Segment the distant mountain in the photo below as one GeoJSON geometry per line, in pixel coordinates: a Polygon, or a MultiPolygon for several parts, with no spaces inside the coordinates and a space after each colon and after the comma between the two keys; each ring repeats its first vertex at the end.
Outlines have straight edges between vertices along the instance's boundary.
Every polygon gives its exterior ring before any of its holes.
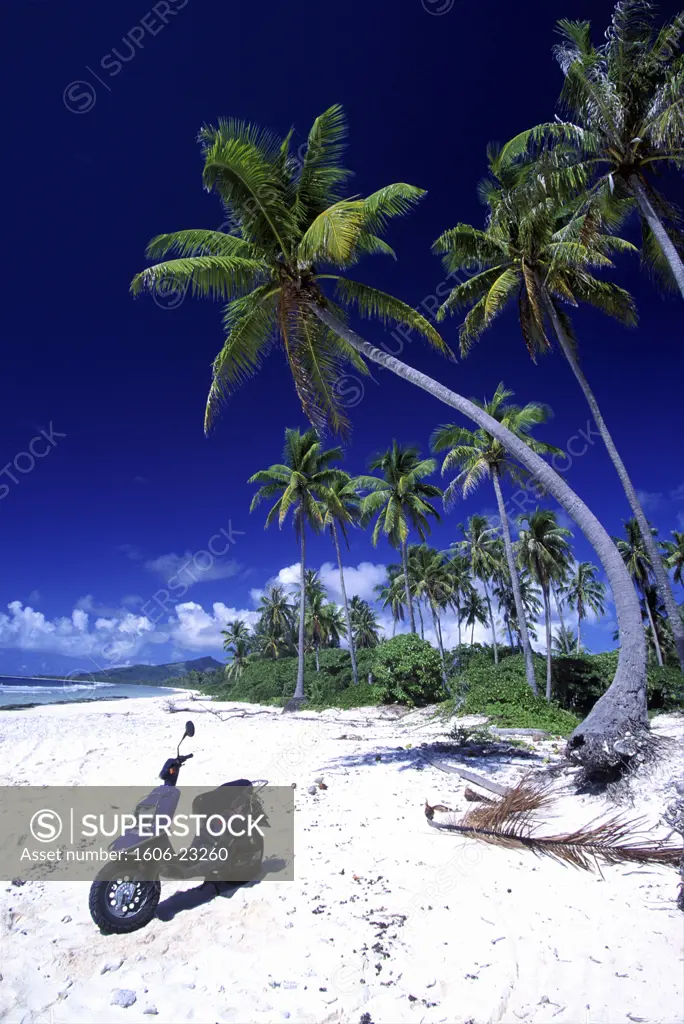
{"type": "Polygon", "coordinates": [[[137,665],[104,670],[93,673],[85,672],[71,675],[70,679],[77,680],[118,683],[123,684],[136,684],[159,685],[167,681],[169,685],[174,685],[175,680],[180,680],[191,671],[210,672],[226,667],[211,656],[207,656],[188,661],[159,665],[137,665]]]}

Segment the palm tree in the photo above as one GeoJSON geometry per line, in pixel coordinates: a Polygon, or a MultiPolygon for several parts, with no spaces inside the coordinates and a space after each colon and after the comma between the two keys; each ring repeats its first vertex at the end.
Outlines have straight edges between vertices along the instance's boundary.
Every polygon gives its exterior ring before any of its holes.
{"type": "Polygon", "coordinates": [[[289,652],[293,647],[291,640],[294,629],[294,610],[291,604],[283,586],[279,584],[272,584],[261,597],[259,607],[260,618],[255,629],[254,641],[255,645],[263,656],[277,658],[289,652]]]}
{"type": "Polygon", "coordinates": [[[228,650],[231,645],[239,641],[248,641],[250,637],[250,630],[245,620],[235,619],[228,624],[226,629],[221,631],[221,634],[224,638],[223,648],[228,650]]]}
{"type": "Polygon", "coordinates": [[[605,611],[605,585],[596,579],[598,568],[586,560],[575,564],[569,577],[564,592],[567,602],[577,613],[578,617],[577,628],[576,653],[579,654],[581,649],[581,620],[586,617],[587,610],[591,610],[597,615],[603,615],[605,611]]]}
{"type": "Polygon", "coordinates": [[[463,618],[462,609],[462,604],[473,589],[471,575],[470,562],[467,556],[461,553],[455,553],[450,556],[446,564],[449,576],[450,592],[449,602],[456,615],[458,632],[458,646],[461,647],[461,623],[463,618]]]}
{"type": "Polygon", "coordinates": [[[300,596],[297,682],[293,700],[300,703],[304,698],[304,675],[306,584],[305,566],[306,550],[306,527],[318,532],[323,526],[323,517],[319,504],[327,489],[335,479],[338,471],[330,468],[330,464],[342,458],[341,448],[334,448],[324,451],[316,431],[311,428],[302,434],[298,429],[286,429],[285,434],[285,445],[282,464],[276,464],[253,475],[248,482],[261,484],[249,507],[252,512],[263,499],[279,496],[269,512],[265,523],[266,527],[277,518],[281,528],[289,512],[292,511],[296,534],[300,544],[300,596]]]}
{"type": "Polygon", "coordinates": [[[412,545],[409,551],[409,569],[412,593],[419,602],[424,598],[430,609],[441,662],[443,686],[448,689],[447,673],[441,626],[438,610],[446,607],[451,596],[451,579],[446,558],[442,553],[425,545],[412,545]]]}
{"type": "Polygon", "coordinates": [[[665,556],[665,562],[667,569],[673,571],[674,582],[684,585],[684,531],[672,530],[673,541],[665,541],[661,543],[665,556]]]}
{"type": "MultiPolygon", "coordinates": [[[[522,334],[532,358],[550,349],[549,324],[584,395],[640,528],[647,535],[646,519],[636,491],[602,415],[598,401],[580,365],[572,323],[563,306],[586,303],[629,325],[635,322],[636,316],[631,296],[620,287],[592,276],[593,267],[612,267],[611,253],[635,248],[620,238],[602,232],[600,216],[593,208],[579,216],[569,213],[567,204],[541,191],[530,191],[527,171],[518,164],[519,149],[512,143],[500,153],[490,148],[490,180],[481,187],[489,207],[487,229],[482,231],[463,223],[444,233],[433,246],[444,255],[444,264],[452,273],[477,260],[482,268],[478,274],[454,288],[439,311],[441,315],[460,306],[471,307],[460,330],[461,353],[465,353],[508,304],[517,303],[522,334]]],[[[676,602],[656,544],[650,536],[647,545],[659,589],[671,619],[675,617],[676,602]]],[[[684,672],[684,624],[674,626],[681,665],[684,672]]]]}
{"type": "Polygon", "coordinates": [[[527,528],[520,531],[518,552],[520,561],[529,571],[540,585],[544,604],[546,635],[546,699],[550,701],[552,694],[552,652],[550,590],[553,579],[562,575],[570,553],[569,545],[566,538],[573,535],[568,529],[558,526],[555,513],[551,510],[537,508],[533,514],[523,514],[518,522],[527,524],[527,528]]]}
{"type": "Polygon", "coordinates": [[[306,633],[313,645],[315,653],[316,670],[320,672],[319,650],[321,645],[325,645],[326,633],[326,614],[324,610],[326,598],[325,590],[316,571],[306,569],[304,582],[305,612],[305,625],[306,633]]]}
{"type": "Polygon", "coordinates": [[[362,488],[371,492],[363,498],[362,507],[364,522],[377,516],[372,536],[373,545],[377,544],[380,534],[384,534],[392,545],[401,551],[407,607],[409,611],[410,628],[412,633],[416,633],[413,603],[411,598],[407,551],[409,534],[412,527],[423,542],[430,531],[429,517],[440,518],[436,509],[429,499],[442,497],[440,488],[422,481],[435,472],[436,464],[433,459],[421,459],[419,450],[412,446],[401,446],[394,440],[390,449],[371,460],[370,469],[382,471],[383,479],[367,476],[359,477],[359,483],[362,488]]]}
{"type": "Polygon", "coordinates": [[[340,471],[338,478],[331,484],[326,493],[324,517],[324,525],[329,527],[335,548],[339,569],[341,591],[346,622],[346,632],[349,642],[352,670],[353,684],[358,685],[358,674],[353,633],[347,596],[339,541],[338,528],[342,534],[348,549],[349,545],[347,533],[348,526],[359,524],[361,517],[361,499],[359,491],[359,481],[340,471]]]}
{"type": "MultiPolygon", "coordinates": [[[[534,694],[537,690],[532,653],[522,601],[509,524],[500,483],[505,476],[519,484],[529,479],[529,474],[512,459],[502,444],[489,433],[481,428],[473,430],[453,425],[439,427],[432,435],[431,444],[434,452],[449,449],[442,466],[442,474],[451,469],[458,469],[458,473],[445,492],[445,501],[450,504],[457,490],[465,497],[477,488],[482,479],[490,478],[494,487],[503,536],[506,561],[516,609],[516,619],[520,623],[521,639],[527,681],[534,694]]],[[[556,453],[559,449],[530,437],[531,428],[547,421],[551,413],[549,407],[540,403],[529,403],[522,407],[508,403],[514,393],[500,382],[491,401],[481,403],[476,399],[470,399],[523,441],[538,454],[556,453]]]]}
{"type": "Polygon", "coordinates": [[[654,5],[640,0],[618,2],[603,44],[596,48],[591,41],[591,23],[563,19],[557,23],[563,42],[553,49],[565,77],[559,103],[572,120],[543,124],[516,137],[509,145],[518,153],[532,144],[545,147],[568,143],[576,151],[570,166],[570,180],[585,187],[590,198],[602,192],[638,208],[642,227],[644,260],[671,286],[677,287],[684,298],[684,267],[681,256],[684,246],[678,213],[662,194],[653,180],[669,167],[684,168],[684,119],[682,115],[682,70],[681,47],[684,19],[681,13],[657,30],[654,5]]]}
{"type": "MultiPolygon", "coordinates": [[[[497,600],[509,635],[510,646],[514,647],[512,631],[516,632],[518,639],[518,645],[522,651],[522,641],[518,618],[518,614],[508,571],[507,563],[503,563],[500,570],[496,574],[494,578],[493,593],[497,600]]],[[[518,570],[516,565],[516,570],[519,580],[519,588],[526,629],[531,648],[531,640],[536,638],[535,624],[541,614],[542,604],[539,598],[540,591],[528,570],[524,569],[518,570]]]]}
{"type": "Polygon", "coordinates": [[[463,606],[464,621],[466,625],[471,627],[471,634],[470,645],[472,646],[474,642],[474,628],[477,623],[487,626],[488,620],[488,614],[486,605],[478,591],[473,587],[466,597],[463,606]]]}
{"type": "Polygon", "coordinates": [[[356,595],[351,600],[351,618],[355,644],[358,649],[366,649],[375,647],[380,643],[379,626],[376,614],[368,602],[356,595]]]}
{"type": "MultiPolygon", "coordinates": [[[[653,581],[653,568],[649,553],[644,542],[644,537],[636,520],[632,518],[624,522],[626,538],[614,538],[618,549],[639,593],[642,598],[653,640],[658,666],[663,666],[663,658],[653,617],[652,603],[647,600],[646,594],[653,581]]],[[[656,535],[656,530],[649,524],[648,528],[652,536],[656,535]]]]}
{"type": "Polygon", "coordinates": [[[464,533],[464,540],[461,544],[463,551],[467,553],[469,559],[473,577],[480,580],[483,586],[488,613],[488,619],[491,629],[495,664],[499,663],[496,636],[496,631],[488,586],[488,582],[494,577],[500,565],[496,543],[497,537],[497,530],[489,525],[487,517],[480,515],[474,515],[469,518],[467,528],[461,527],[464,533]]]}
{"type": "Polygon", "coordinates": [[[446,356],[449,350],[430,322],[400,300],[336,273],[322,274],[318,268],[344,270],[367,252],[392,253],[380,236],[389,217],[407,211],[422,193],[402,183],[379,190],[365,199],[342,199],[341,188],[349,175],[340,162],[345,126],[341,108],[332,107],[313,122],[302,161],[290,160],[291,134],[284,141],[243,122],[228,120],[202,131],[205,188],[217,191],[237,230],[231,234],[200,229],[160,235],[148,245],[148,257],[159,260],[175,252],[178,258],[154,264],[135,277],[130,288],[135,295],[145,289],[162,293],[175,288],[227,302],[225,317],[228,338],[216,359],[204,428],[209,430],[223,398],[260,368],[262,357],[276,345],[284,351],[301,403],[314,424],[326,418],[332,425],[345,425],[334,386],[340,367],[350,363],[365,373],[367,359],[420,388],[493,434],[578,523],[603,564],[614,596],[622,642],[614,683],[570,739],[571,754],[592,770],[621,759],[611,745],[639,723],[646,728],[646,650],[638,601],[623,563],[602,524],[557,473],[508,430],[462,396],[364,340],[344,322],[344,312],[326,294],[327,281],[336,281],[338,299],[362,315],[409,326],[446,356]]]}
{"type": "Polygon", "coordinates": [[[393,630],[392,635],[396,635],[396,630],[397,622],[404,622],[405,598],[405,589],[403,585],[403,579],[395,578],[383,585],[377,585],[374,590],[382,604],[383,609],[389,608],[393,621],[393,630]]]}
{"type": "Polygon", "coordinates": [[[244,620],[235,619],[220,633],[224,638],[223,646],[227,653],[232,654],[232,659],[226,670],[226,676],[231,679],[236,679],[241,676],[251,649],[251,634],[249,628],[244,620]]]}
{"type": "Polygon", "coordinates": [[[346,618],[343,610],[339,606],[332,602],[328,602],[323,605],[320,616],[324,637],[324,646],[328,648],[339,648],[342,639],[348,636],[347,631],[346,618]]]}
{"type": "Polygon", "coordinates": [[[571,629],[563,625],[560,625],[553,636],[552,641],[553,648],[559,655],[571,655],[576,654],[578,655],[585,649],[577,645],[574,635],[571,629]]]}

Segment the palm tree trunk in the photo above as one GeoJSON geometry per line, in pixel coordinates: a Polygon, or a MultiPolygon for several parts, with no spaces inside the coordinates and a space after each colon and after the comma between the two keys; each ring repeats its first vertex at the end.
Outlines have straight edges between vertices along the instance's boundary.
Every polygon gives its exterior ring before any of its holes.
{"type": "Polygon", "coordinates": [[[581,619],[582,617],[578,610],[577,638],[577,643],[576,652],[578,656],[581,652],[581,619]]]}
{"type": "Polygon", "coordinates": [[[408,564],[407,545],[407,541],[403,540],[401,547],[402,567],[403,567],[405,591],[407,604],[409,612],[410,629],[411,633],[416,633],[415,621],[413,604],[410,591],[408,564]]]}
{"type": "Polygon", "coordinates": [[[420,622],[420,629],[421,639],[425,640],[424,639],[424,622],[422,612],[421,603],[420,599],[416,599],[416,604],[418,611],[420,622]]]}
{"type": "Polygon", "coordinates": [[[544,301],[562,349],[584,394],[596,424],[627,497],[631,509],[637,521],[653,570],[659,594],[664,603],[672,629],[681,669],[684,673],[684,623],[680,617],[670,582],[654,537],[628,473],[604,421],[596,398],[578,362],[574,347],[564,329],[551,299],[544,289],[544,301]]]}
{"type": "Polygon", "coordinates": [[[498,469],[493,466],[492,473],[492,479],[495,491],[499,516],[501,522],[505,553],[514,596],[515,605],[524,657],[526,678],[533,693],[537,694],[537,688],[532,651],[528,633],[524,607],[521,594],[518,574],[513,550],[509,523],[504,504],[498,469]]]}
{"type": "Polygon", "coordinates": [[[680,292],[684,298],[684,265],[675,247],[651,202],[646,189],[640,177],[636,174],[632,174],[628,179],[629,184],[635,196],[639,209],[656,239],[668,263],[680,292]]]}
{"type": "Polygon", "coordinates": [[[492,607],[486,580],[483,578],[483,583],[485,594],[492,637],[494,658],[494,665],[498,664],[498,651],[496,637],[496,633],[492,611],[492,607]]]}
{"type": "Polygon", "coordinates": [[[445,691],[448,691],[448,684],[444,651],[441,632],[438,619],[433,601],[430,598],[429,603],[433,620],[433,625],[437,640],[440,657],[443,684],[445,691]]]}
{"type": "Polygon", "coordinates": [[[393,638],[396,634],[396,629],[397,621],[396,617],[393,616],[393,624],[392,636],[393,638]]]}
{"type": "Polygon", "coordinates": [[[546,646],[547,644],[546,659],[546,697],[547,701],[551,701],[552,685],[552,677],[551,624],[551,615],[549,593],[548,587],[542,588],[543,594],[545,614],[546,646]]]}
{"type": "Polygon", "coordinates": [[[654,619],[648,598],[648,596],[644,591],[644,602],[646,606],[647,614],[653,640],[656,657],[659,667],[663,667],[663,661],[662,652],[656,631],[654,619]]]}
{"type": "Polygon", "coordinates": [[[462,644],[461,621],[461,613],[460,602],[457,598],[456,603],[456,608],[458,624],[458,643],[460,648],[462,644]]]}
{"type": "Polygon", "coordinates": [[[555,606],[559,617],[561,628],[563,634],[565,633],[565,629],[564,618],[562,613],[561,604],[556,587],[555,588],[552,583],[551,588],[553,594],[555,606]]]}
{"type": "Polygon", "coordinates": [[[320,304],[314,302],[311,308],[316,315],[359,353],[469,418],[497,439],[559,503],[582,531],[594,549],[606,573],[614,598],[620,638],[618,665],[612,684],[593,707],[586,719],[575,729],[568,742],[568,754],[592,772],[621,763],[624,755],[615,749],[615,743],[623,739],[628,731],[637,737],[648,728],[646,692],[646,644],[639,604],[631,578],[614,543],[598,519],[555,471],[514,434],[479,407],[426,375],[367,342],[320,304]]]}
{"type": "Polygon", "coordinates": [[[353,636],[350,612],[349,607],[346,590],[341,556],[338,535],[334,519],[331,523],[331,530],[334,542],[340,575],[340,584],[345,614],[350,651],[353,681],[355,685],[358,685],[358,676],[355,647],[353,636]]]}
{"type": "Polygon", "coordinates": [[[319,649],[318,642],[315,645],[315,652],[316,672],[320,672],[319,649]]]}
{"type": "Polygon", "coordinates": [[[305,632],[306,596],[305,585],[305,526],[302,519],[301,526],[301,540],[300,597],[299,634],[298,657],[298,670],[296,688],[292,698],[297,701],[302,701],[304,697],[304,666],[305,632]]]}
{"type": "Polygon", "coordinates": [[[475,622],[475,618],[473,618],[472,623],[471,637],[470,646],[472,647],[474,644],[474,634],[475,622]]]}
{"type": "MultiPolygon", "coordinates": [[[[507,618],[506,622],[507,630],[510,646],[512,651],[516,648],[513,642],[513,638],[511,629],[510,618],[507,618]]],[[[536,687],[536,680],[535,685],[536,687]]]]}

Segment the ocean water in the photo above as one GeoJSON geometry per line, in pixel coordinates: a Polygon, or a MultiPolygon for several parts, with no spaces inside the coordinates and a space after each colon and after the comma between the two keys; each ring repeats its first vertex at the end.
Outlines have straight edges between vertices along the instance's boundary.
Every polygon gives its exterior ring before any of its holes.
{"type": "Polygon", "coordinates": [[[42,680],[23,677],[0,676],[0,708],[10,705],[23,704],[47,704],[64,701],[105,700],[115,698],[170,697],[179,690],[168,687],[126,684],[78,682],[71,680],[42,680]]]}

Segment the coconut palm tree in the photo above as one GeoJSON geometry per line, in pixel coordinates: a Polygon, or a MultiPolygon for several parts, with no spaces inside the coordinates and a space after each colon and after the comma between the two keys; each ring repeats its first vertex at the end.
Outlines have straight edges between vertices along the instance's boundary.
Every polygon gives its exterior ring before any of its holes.
{"type": "Polygon", "coordinates": [[[564,625],[560,625],[554,634],[552,640],[553,650],[560,655],[567,655],[580,654],[584,649],[582,646],[578,647],[572,630],[564,625]]]}
{"type": "MultiPolygon", "coordinates": [[[[517,635],[518,645],[522,651],[522,639],[520,633],[517,608],[512,589],[507,563],[502,561],[500,570],[496,573],[492,590],[501,610],[508,633],[511,647],[515,646],[513,639],[513,631],[517,635]]],[[[535,624],[541,615],[542,609],[542,604],[539,598],[540,591],[528,570],[515,566],[519,581],[519,588],[526,629],[531,646],[531,640],[536,640],[535,624]]]]}
{"type": "MultiPolygon", "coordinates": [[[[444,254],[444,264],[452,273],[477,260],[482,269],[475,276],[456,286],[441,307],[439,316],[463,306],[471,307],[460,329],[461,351],[464,355],[507,305],[517,304],[522,334],[532,359],[551,348],[549,334],[554,335],[584,395],[640,528],[647,535],[646,519],[636,491],[604,419],[596,397],[580,365],[572,323],[564,307],[587,303],[626,324],[634,324],[636,316],[631,296],[622,288],[593,276],[593,268],[612,267],[611,254],[635,248],[631,244],[602,230],[600,215],[593,209],[577,216],[564,201],[538,189],[531,191],[527,181],[528,171],[515,160],[516,147],[500,152],[490,148],[490,179],[481,187],[488,204],[488,222],[484,232],[464,223],[444,233],[435,244],[435,250],[444,254]]],[[[658,585],[670,617],[675,617],[676,601],[654,540],[648,537],[647,546],[658,585]]],[[[684,624],[674,625],[681,665],[684,672],[684,624]]]]}
{"type": "Polygon", "coordinates": [[[397,622],[404,622],[405,602],[405,590],[402,579],[396,577],[385,584],[375,586],[374,590],[382,604],[383,609],[389,608],[393,621],[393,628],[392,635],[396,635],[396,630],[397,622]]]}
{"type": "Polygon", "coordinates": [[[470,645],[474,645],[474,630],[476,624],[488,625],[488,609],[482,597],[477,590],[473,587],[464,599],[463,610],[464,619],[466,626],[471,626],[471,632],[470,645]]]}
{"type": "Polygon", "coordinates": [[[552,510],[538,508],[533,513],[522,515],[519,519],[520,524],[527,524],[526,529],[520,529],[518,554],[521,564],[525,566],[541,587],[544,606],[546,634],[546,699],[550,701],[552,694],[552,651],[550,590],[553,579],[561,576],[570,554],[570,549],[567,538],[572,536],[571,531],[557,524],[556,515],[552,510]]]}
{"type": "Polygon", "coordinates": [[[224,639],[223,645],[225,650],[228,650],[231,645],[239,641],[248,641],[250,638],[250,630],[245,620],[235,619],[228,624],[226,629],[220,632],[224,639]]]}
{"type": "Polygon", "coordinates": [[[326,602],[321,609],[321,620],[325,639],[323,645],[327,648],[339,648],[343,638],[347,637],[347,630],[346,619],[343,609],[333,602],[326,602]]]}
{"type": "Polygon", "coordinates": [[[340,447],[324,450],[315,430],[310,429],[303,433],[296,429],[286,429],[282,464],[276,464],[253,475],[248,482],[261,484],[251,503],[250,512],[263,500],[278,495],[266,518],[266,528],[277,518],[280,528],[291,510],[297,538],[300,544],[300,598],[298,652],[298,676],[293,700],[300,703],[304,698],[304,670],[306,591],[306,527],[316,532],[322,530],[324,521],[319,503],[323,498],[327,489],[336,478],[338,471],[330,465],[343,457],[340,447]]]}
{"type": "Polygon", "coordinates": [[[340,586],[346,622],[346,633],[349,642],[353,682],[357,686],[358,678],[354,640],[346,589],[338,534],[341,532],[348,550],[349,544],[347,527],[360,524],[361,514],[361,499],[358,480],[341,471],[339,477],[328,487],[324,504],[324,525],[329,528],[334,545],[338,563],[340,578],[340,586]]]}
{"type": "Polygon", "coordinates": [[[446,557],[440,552],[425,545],[412,545],[409,551],[409,570],[412,594],[419,603],[424,598],[430,609],[441,662],[443,686],[448,689],[447,673],[439,610],[446,607],[451,597],[451,578],[446,557]]]}
{"type": "Polygon", "coordinates": [[[326,635],[326,614],[325,610],[326,598],[326,593],[316,571],[308,569],[305,573],[304,583],[305,611],[305,632],[314,649],[317,673],[320,669],[319,651],[321,646],[325,645],[326,635]]]}
{"type": "Polygon", "coordinates": [[[260,616],[254,632],[253,641],[254,648],[263,656],[276,658],[295,650],[292,641],[294,630],[294,610],[283,585],[273,583],[260,598],[259,609],[260,616]]]}
{"type": "Polygon", "coordinates": [[[665,562],[667,569],[673,572],[673,578],[675,582],[684,585],[684,531],[672,530],[673,541],[661,541],[661,546],[665,555],[665,562]]]}
{"type": "Polygon", "coordinates": [[[564,589],[564,594],[569,606],[577,612],[578,619],[577,626],[576,653],[579,654],[581,649],[581,620],[586,617],[587,610],[591,610],[597,615],[603,615],[605,611],[605,585],[595,578],[598,571],[596,566],[587,561],[574,564],[564,589]]]}
{"type": "MultiPolygon", "coordinates": [[[[641,531],[636,519],[632,518],[623,522],[627,538],[614,538],[618,549],[640,595],[651,632],[657,661],[659,666],[663,666],[663,657],[654,620],[652,603],[646,597],[648,589],[653,583],[653,566],[641,531]]],[[[648,528],[652,537],[658,532],[649,524],[648,528]]]]}
{"type": "Polygon", "coordinates": [[[351,618],[355,644],[358,649],[366,649],[375,647],[380,643],[379,626],[376,614],[368,602],[357,595],[354,595],[351,602],[351,618]]]}
{"type": "Polygon", "coordinates": [[[461,625],[463,618],[462,607],[463,603],[473,589],[471,573],[470,562],[467,556],[458,552],[450,555],[446,564],[449,575],[450,591],[449,603],[456,615],[458,634],[458,646],[460,647],[462,642],[461,633],[461,625]]]}
{"type": "Polygon", "coordinates": [[[409,326],[445,356],[450,352],[434,327],[421,314],[393,297],[333,271],[345,271],[367,252],[392,253],[381,237],[388,218],[408,211],[422,191],[402,183],[382,189],[367,198],[344,199],[341,191],[349,173],[340,163],[346,125],[340,107],[332,107],[314,121],[301,162],[290,158],[291,134],[284,141],[243,122],[228,119],[201,131],[205,187],[217,192],[236,229],[229,233],[193,229],[158,236],[148,247],[148,257],[159,261],[133,278],[131,292],[181,290],[226,302],[226,341],[215,363],[204,428],[210,429],[222,402],[244,379],[256,373],[269,350],[278,346],[285,354],[301,403],[314,424],[325,418],[332,426],[345,426],[335,387],[340,368],[350,364],[365,373],[365,359],[387,369],[492,432],[578,524],[603,563],[614,597],[621,636],[620,656],[612,685],[570,739],[570,754],[592,770],[622,760],[613,745],[640,722],[646,728],[646,646],[642,631],[635,628],[641,620],[639,605],[626,569],[603,525],[556,472],[509,431],[456,392],[367,342],[347,325],[343,310],[326,292],[333,281],[340,302],[362,315],[409,326]]]}
{"type": "Polygon", "coordinates": [[[226,676],[231,679],[236,679],[241,676],[251,650],[251,633],[245,621],[237,619],[229,623],[226,629],[222,631],[224,650],[232,656],[231,662],[226,669],[226,676]]]}
{"type": "MultiPolygon", "coordinates": [[[[455,468],[459,473],[445,490],[445,504],[452,504],[457,491],[465,498],[485,479],[490,479],[494,488],[501,525],[509,579],[513,592],[517,620],[520,624],[522,649],[524,655],[527,683],[535,694],[537,690],[532,654],[522,602],[509,525],[501,487],[502,479],[507,477],[518,485],[529,480],[529,473],[513,460],[502,444],[488,432],[480,428],[473,430],[455,425],[439,427],[432,435],[431,445],[434,452],[449,449],[442,466],[442,474],[455,468]]],[[[531,437],[530,432],[534,427],[547,421],[551,413],[549,407],[540,403],[529,403],[522,407],[508,402],[514,393],[500,382],[491,401],[479,402],[476,398],[470,399],[523,441],[537,454],[552,454],[558,452],[557,448],[531,437]]]]}
{"type": "Polygon", "coordinates": [[[383,475],[381,479],[370,476],[359,477],[359,486],[371,492],[362,499],[362,515],[365,522],[376,519],[371,541],[376,544],[382,532],[391,544],[401,552],[405,589],[411,632],[416,633],[413,603],[411,597],[408,564],[408,539],[412,528],[423,542],[430,531],[429,517],[440,518],[436,509],[429,499],[440,498],[442,493],[439,488],[423,481],[435,472],[436,464],[433,459],[422,459],[418,448],[411,446],[401,446],[394,440],[390,449],[372,459],[370,465],[370,470],[380,470],[383,475]]]}
{"type": "Polygon", "coordinates": [[[684,120],[682,102],[684,74],[681,51],[684,17],[681,12],[659,29],[656,25],[656,7],[644,0],[623,0],[617,4],[603,45],[593,46],[589,21],[560,20],[557,26],[563,41],[553,49],[565,78],[560,98],[561,109],[571,120],[543,124],[516,137],[509,145],[511,152],[520,152],[528,148],[569,144],[575,151],[567,178],[585,188],[590,199],[600,192],[625,201],[638,210],[642,227],[644,259],[670,287],[677,287],[684,298],[684,245],[678,212],[662,193],[656,181],[667,168],[684,168],[684,120]]]}
{"type": "Polygon", "coordinates": [[[491,630],[495,664],[499,663],[496,636],[496,632],[488,584],[496,574],[500,567],[499,552],[497,545],[497,528],[491,527],[487,517],[480,515],[473,515],[468,520],[467,529],[461,525],[464,535],[464,541],[460,542],[461,549],[469,559],[472,573],[474,578],[482,581],[488,613],[488,620],[491,630]]]}

